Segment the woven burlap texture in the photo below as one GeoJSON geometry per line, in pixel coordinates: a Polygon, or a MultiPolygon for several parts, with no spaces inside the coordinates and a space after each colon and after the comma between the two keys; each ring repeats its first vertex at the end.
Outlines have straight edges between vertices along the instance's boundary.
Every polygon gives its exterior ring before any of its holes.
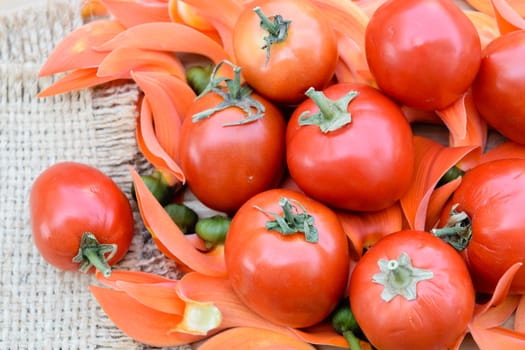
{"type": "MultiPolygon", "coordinates": [[[[138,151],[135,140],[136,104],[139,92],[133,83],[76,92],[48,98],[36,98],[37,93],[49,85],[56,77],[37,78],[38,72],[46,58],[60,40],[81,24],[78,1],[43,0],[30,7],[20,8],[0,14],[0,252],[2,261],[0,265],[0,349],[142,349],[146,348],[121,332],[107,317],[89,291],[88,286],[96,281],[92,275],[60,271],[50,266],[41,258],[32,241],[28,204],[29,193],[34,179],[47,167],[59,161],[70,160],[91,164],[112,177],[125,193],[129,193],[131,182],[128,166],[132,166],[141,171],[148,167],[138,151]]],[[[175,277],[178,273],[175,265],[160,254],[142,225],[134,202],[136,223],[135,236],[129,253],[115,268],[154,272],[169,277],[175,277]]]]}

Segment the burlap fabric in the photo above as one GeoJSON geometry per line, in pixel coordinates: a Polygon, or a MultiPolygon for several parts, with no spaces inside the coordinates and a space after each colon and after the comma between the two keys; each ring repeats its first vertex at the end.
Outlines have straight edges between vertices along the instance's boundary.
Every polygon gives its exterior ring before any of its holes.
{"type": "MultiPolygon", "coordinates": [[[[28,205],[29,192],[34,179],[48,166],[61,160],[73,160],[93,165],[112,177],[125,192],[129,193],[131,179],[127,166],[131,165],[140,171],[148,167],[138,151],[135,141],[135,124],[138,90],[133,83],[77,92],[44,99],[37,98],[36,93],[51,83],[53,78],[38,79],[37,74],[47,56],[59,41],[81,24],[78,0],[42,0],[33,6],[0,13],[0,297],[0,349],[141,349],[146,348],[122,333],[107,317],[88,290],[88,285],[95,282],[94,277],[78,273],[62,272],[50,266],[41,257],[32,242],[28,205]]],[[[135,236],[129,253],[115,268],[148,271],[171,277],[177,276],[176,266],[161,255],[142,226],[139,215],[135,208],[137,222],[135,236]]]]}

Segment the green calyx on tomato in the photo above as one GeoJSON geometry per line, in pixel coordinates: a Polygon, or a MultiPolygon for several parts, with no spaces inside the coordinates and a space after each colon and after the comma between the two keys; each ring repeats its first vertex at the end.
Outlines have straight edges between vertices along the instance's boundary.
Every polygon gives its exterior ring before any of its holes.
{"type": "Polygon", "coordinates": [[[261,48],[266,50],[266,63],[270,60],[270,55],[271,45],[281,42],[285,41],[288,36],[288,28],[291,22],[290,20],[286,20],[280,15],[273,15],[273,21],[262,12],[261,8],[258,6],[252,10],[257,14],[261,20],[260,25],[262,29],[266,30],[269,34],[264,37],[266,44],[261,48]]]}
{"type": "Polygon", "coordinates": [[[384,286],[381,296],[383,301],[388,302],[398,295],[402,296],[407,300],[415,300],[417,296],[416,286],[418,282],[434,278],[432,271],[417,268],[412,265],[410,257],[407,253],[402,252],[397,259],[387,260],[389,259],[381,259],[377,262],[381,272],[375,274],[372,278],[373,282],[378,283],[384,286]]]}
{"type": "Polygon", "coordinates": [[[220,215],[216,215],[209,217],[198,220],[198,221],[195,227],[196,234],[204,241],[207,248],[210,249],[214,246],[219,244],[223,244],[225,240],[230,226],[231,220],[230,218],[220,215]]]}
{"type": "Polygon", "coordinates": [[[458,212],[456,209],[459,204],[454,204],[451,209],[447,222],[444,227],[431,229],[431,233],[454,247],[456,250],[461,251],[467,247],[472,237],[472,228],[471,221],[468,215],[463,211],[458,212]]]}
{"type": "Polygon", "coordinates": [[[118,248],[116,244],[100,244],[93,233],[89,232],[85,232],[82,236],[78,253],[72,260],[74,262],[79,264],[79,272],[87,273],[93,266],[105,276],[103,277],[109,277],[111,274],[111,268],[107,262],[116,254],[118,248]]]}
{"type": "Polygon", "coordinates": [[[326,97],[322,91],[318,91],[311,87],[305,93],[309,98],[313,100],[320,110],[312,114],[308,111],[303,112],[299,117],[299,125],[318,125],[322,132],[325,133],[337,130],[347,124],[351,123],[351,115],[348,111],[348,105],[358,94],[358,92],[353,90],[348,93],[339,99],[334,101],[326,97]]]}
{"type": "Polygon", "coordinates": [[[279,204],[283,211],[283,215],[282,216],[276,213],[269,212],[257,206],[255,208],[268,215],[274,218],[274,220],[266,222],[266,229],[272,231],[277,231],[284,235],[289,235],[299,233],[304,233],[306,241],[312,243],[318,242],[318,233],[317,229],[314,225],[314,220],[313,216],[309,214],[304,206],[300,202],[283,197],[279,200],[279,204]],[[295,207],[292,202],[296,204],[295,207]]]}
{"type": "Polygon", "coordinates": [[[197,98],[211,92],[216,93],[222,97],[223,101],[214,107],[193,115],[192,121],[195,122],[205,119],[217,112],[233,107],[237,107],[244,111],[247,117],[241,120],[224,124],[223,126],[231,126],[240,125],[252,122],[263,117],[265,112],[265,106],[251,96],[253,91],[249,86],[241,85],[241,68],[226,60],[216,65],[210,77],[209,84],[197,98]],[[234,72],[234,78],[220,77],[216,77],[217,73],[224,63],[231,66],[234,72]]]}

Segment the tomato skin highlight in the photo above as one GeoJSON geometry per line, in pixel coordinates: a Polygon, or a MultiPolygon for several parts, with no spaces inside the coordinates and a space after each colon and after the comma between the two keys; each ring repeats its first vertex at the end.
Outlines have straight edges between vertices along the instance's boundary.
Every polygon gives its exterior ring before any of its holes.
{"type": "Polygon", "coordinates": [[[386,2],[375,11],[366,29],[365,38],[365,51],[370,70],[376,79],[378,86],[386,93],[407,106],[427,110],[443,109],[458,99],[470,86],[475,77],[480,65],[481,55],[481,45],[479,36],[473,24],[457,5],[451,0],[395,0],[386,2]]]}
{"type": "Polygon", "coordinates": [[[234,216],[225,243],[225,258],[228,271],[228,276],[233,288],[239,296],[251,309],[267,319],[278,324],[293,327],[305,327],[319,322],[329,314],[342,298],[347,285],[350,262],[346,236],[335,214],[329,208],[299,192],[285,189],[273,189],[258,194],[245,203],[234,216]],[[314,224],[318,231],[319,239],[317,243],[307,242],[303,233],[284,235],[277,231],[266,229],[266,222],[274,219],[254,206],[269,212],[283,214],[278,201],[283,197],[300,202],[314,218],[314,224]]]}
{"type": "MultiPolygon", "coordinates": [[[[455,211],[463,211],[469,216],[472,227],[472,238],[462,253],[465,258],[477,291],[487,293],[493,292],[498,280],[510,266],[517,262],[525,263],[525,224],[522,213],[525,206],[525,160],[519,159],[501,159],[482,164],[466,172],[461,183],[453,195],[447,206],[442,210],[441,225],[447,221],[452,205],[459,204],[455,211]]],[[[510,293],[525,293],[525,268],[521,267],[513,281],[510,288],[510,293]]]]}
{"type": "Polygon", "coordinates": [[[230,214],[236,211],[244,202],[257,193],[277,186],[284,172],[285,163],[284,150],[285,121],[283,115],[272,103],[256,94],[252,94],[252,97],[262,103],[267,109],[262,118],[246,124],[230,126],[222,126],[226,123],[236,122],[246,118],[245,114],[240,108],[231,107],[213,114],[207,118],[196,122],[192,121],[192,115],[216,106],[222,102],[222,97],[212,92],[197,99],[189,108],[183,122],[180,137],[180,164],[186,177],[188,186],[198,199],[209,208],[230,214]]]}
{"type": "Polygon", "coordinates": [[[347,109],[352,119],[350,123],[334,131],[323,133],[317,125],[299,125],[300,116],[307,111],[312,113],[320,110],[311,99],[306,100],[295,109],[288,123],[286,138],[287,143],[286,148],[287,164],[292,178],[305,193],[322,202],[338,208],[360,211],[375,211],[389,207],[402,196],[409,187],[413,170],[414,158],[412,132],[409,124],[398,106],[375,88],[360,83],[338,83],[323,90],[326,97],[336,101],[353,90],[359,94],[350,102],[347,109]]]}
{"type": "Polygon", "coordinates": [[[475,104],[480,114],[492,127],[511,140],[521,144],[525,144],[525,101],[523,93],[525,89],[525,68],[523,63],[525,59],[525,29],[500,36],[488,44],[484,50],[479,72],[472,86],[472,91],[475,104]]]}
{"type": "Polygon", "coordinates": [[[372,345],[381,350],[432,349],[450,349],[465,331],[474,311],[475,301],[475,294],[468,270],[462,258],[453,248],[430,233],[406,230],[385,236],[367,251],[357,263],[351,275],[349,294],[351,308],[358,323],[372,345]],[[408,254],[414,267],[433,272],[433,278],[418,282],[416,286],[417,295],[415,300],[407,300],[399,294],[387,303],[382,299],[383,285],[372,281],[372,276],[380,272],[378,265],[380,259],[397,259],[402,251],[408,254]]]}
{"type": "MultiPolygon", "coordinates": [[[[79,247],[83,233],[92,232],[100,244],[116,244],[118,248],[115,255],[107,262],[112,265],[124,257],[131,243],[134,231],[134,218],[128,199],[113,180],[99,170],[91,166],[74,162],[61,162],[53,165],[42,172],[36,179],[33,184],[30,195],[30,212],[33,240],[42,257],[49,263],[59,269],[67,271],[75,271],[79,269],[79,264],[72,261],[79,251],[79,247]]],[[[93,267],[90,272],[94,271],[93,267]]]]}
{"type": "Polygon", "coordinates": [[[273,101],[289,104],[294,104],[305,99],[304,92],[312,86],[320,90],[329,82],[334,73],[338,57],[336,37],[334,32],[317,8],[311,5],[309,1],[299,0],[263,0],[249,5],[239,16],[233,31],[233,47],[237,64],[242,67],[243,76],[249,84],[259,93],[273,101]],[[288,31],[288,36],[284,41],[271,45],[269,61],[267,61],[264,37],[268,35],[267,31],[260,26],[261,19],[253,10],[254,6],[259,6],[264,14],[269,17],[280,15],[286,20],[291,20],[288,31]]]}

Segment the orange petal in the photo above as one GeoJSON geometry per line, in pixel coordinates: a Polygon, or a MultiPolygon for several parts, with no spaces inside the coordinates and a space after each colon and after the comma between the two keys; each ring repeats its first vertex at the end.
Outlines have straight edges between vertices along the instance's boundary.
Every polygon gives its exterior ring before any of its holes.
{"type": "Polygon", "coordinates": [[[111,276],[105,277],[100,273],[96,274],[97,280],[109,287],[126,292],[127,294],[148,307],[164,312],[171,313],[179,315],[183,315],[185,303],[179,298],[175,292],[175,286],[178,281],[166,278],[155,274],[138,271],[114,270],[111,276]]]}
{"type": "MultiPolygon", "coordinates": [[[[132,77],[144,93],[147,100],[142,103],[148,102],[152,112],[155,135],[159,144],[171,159],[178,163],[178,155],[180,132],[182,122],[182,118],[177,110],[168,90],[161,85],[157,79],[145,73],[132,73],[132,77]]],[[[181,81],[175,77],[171,77],[171,79],[181,81]]]]}
{"type": "Polygon", "coordinates": [[[233,290],[229,282],[226,278],[209,276],[195,272],[190,272],[182,277],[177,287],[178,294],[182,297],[201,302],[213,302],[219,309],[223,316],[223,322],[220,326],[224,328],[239,327],[253,327],[271,330],[290,335],[293,334],[288,328],[273,324],[249,309],[239,298],[233,290]]]}
{"type": "Polygon", "coordinates": [[[130,71],[158,71],[167,74],[171,74],[185,80],[185,71],[184,67],[178,58],[172,53],[140,49],[136,48],[124,48],[117,48],[109,53],[101,62],[96,73],[100,76],[115,75],[125,76],[130,78],[130,71]]]}
{"type": "Polygon", "coordinates": [[[369,247],[376,243],[380,238],[390,233],[402,230],[403,220],[402,210],[398,202],[392,206],[383,210],[375,212],[354,213],[340,210],[336,210],[336,212],[345,232],[353,245],[352,258],[357,261],[364,252],[364,249],[369,247]]]}
{"type": "Polygon", "coordinates": [[[237,327],[222,332],[212,337],[205,341],[199,346],[199,350],[217,350],[232,349],[255,350],[263,349],[300,350],[316,350],[313,346],[295,337],[274,331],[259,328],[247,327],[237,327]]]}
{"type": "Polygon", "coordinates": [[[378,7],[380,6],[388,0],[353,0],[354,3],[361,8],[364,13],[369,17],[371,17],[378,7]]]}
{"type": "Polygon", "coordinates": [[[211,25],[218,33],[221,39],[224,48],[233,59],[233,53],[232,34],[238,17],[243,9],[243,6],[238,1],[232,0],[211,1],[203,0],[185,0],[182,2],[190,6],[211,25]]]}
{"type": "Polygon", "coordinates": [[[496,20],[493,15],[488,14],[483,12],[465,10],[464,13],[471,21],[475,27],[479,35],[481,43],[481,47],[483,48],[490,42],[496,38],[500,35],[496,20]]]}
{"type": "Polygon", "coordinates": [[[513,31],[525,29],[525,19],[505,0],[491,0],[492,5],[499,30],[502,35],[513,31]]]}
{"type": "Polygon", "coordinates": [[[231,60],[227,52],[215,41],[209,37],[195,29],[183,24],[171,22],[169,23],[158,22],[156,23],[145,23],[129,28],[115,37],[111,40],[101,45],[97,49],[103,51],[109,51],[119,47],[127,47],[151,50],[200,54],[209,58],[216,64],[223,60],[231,60]]]}
{"type": "Polygon", "coordinates": [[[207,31],[214,30],[213,25],[200,14],[198,10],[194,6],[190,5],[183,1],[177,0],[169,0],[168,5],[170,13],[169,14],[172,21],[180,22],[185,23],[201,31],[207,31]]]}
{"type": "Polygon", "coordinates": [[[493,9],[491,4],[491,0],[465,0],[472,8],[480,12],[493,16],[494,14],[493,9]]]}
{"type": "Polygon", "coordinates": [[[172,331],[181,332],[189,334],[206,335],[209,331],[218,328],[222,320],[221,312],[210,302],[199,302],[179,296],[176,289],[179,280],[169,280],[152,274],[148,277],[144,277],[146,273],[136,276],[136,272],[130,271],[122,271],[118,276],[114,277],[108,282],[99,273],[97,276],[101,282],[111,285],[115,289],[123,291],[142,304],[152,309],[162,312],[182,316],[181,320],[172,331]],[[144,282],[147,279],[161,282],[144,282]]]}
{"type": "Polygon", "coordinates": [[[405,116],[409,123],[413,124],[414,123],[418,123],[436,125],[442,125],[443,123],[439,116],[433,111],[422,110],[407,106],[402,104],[401,108],[405,116]]]}
{"type": "MultiPolygon", "coordinates": [[[[475,9],[491,16],[494,16],[494,10],[492,5],[491,0],[466,0],[467,3],[475,9]]],[[[525,2],[522,0],[506,0],[507,4],[513,8],[514,10],[518,12],[521,17],[525,17],[525,2]]]]}
{"type": "Polygon", "coordinates": [[[223,255],[219,254],[207,255],[195,249],[193,245],[186,239],[184,235],[172,220],[168,214],[148,189],[137,172],[130,168],[136,190],[138,206],[144,223],[147,228],[170,252],[191,269],[211,276],[223,276],[227,273],[223,255]]]}
{"type": "Polygon", "coordinates": [[[121,78],[117,76],[109,76],[101,77],[97,76],[97,68],[81,68],[73,71],[62,77],[46,88],[38,93],[37,97],[47,97],[64,93],[85,89],[106,83],[121,78]]]}
{"type": "Polygon", "coordinates": [[[503,275],[499,280],[497,284],[493,294],[490,300],[486,303],[477,307],[475,314],[475,318],[482,315],[490,310],[490,308],[497,306],[503,302],[507,296],[511,285],[514,278],[516,274],[521,267],[523,263],[519,262],[512,265],[503,275]]]}
{"type": "Polygon", "coordinates": [[[479,347],[480,350],[492,350],[496,349],[515,350],[521,350],[525,349],[525,334],[517,332],[501,327],[496,327],[487,329],[485,328],[475,326],[470,328],[470,332],[475,342],[479,347]]]}
{"type": "MultiPolygon", "coordinates": [[[[141,71],[139,72],[134,72],[135,79],[143,80],[143,84],[147,80],[159,86],[167,94],[169,99],[173,104],[178,114],[182,121],[190,105],[194,102],[196,95],[190,86],[186,83],[185,76],[181,77],[178,75],[170,75],[163,72],[151,72],[141,71]]],[[[156,95],[152,95],[153,98],[156,95]]]]}
{"type": "Polygon", "coordinates": [[[471,92],[469,90],[459,99],[455,103],[443,110],[437,112],[447,127],[450,133],[449,142],[449,147],[473,146],[478,148],[474,152],[470,152],[458,165],[462,170],[467,170],[478,164],[480,155],[486,144],[487,136],[487,125],[476,109],[471,92]]]}
{"type": "Polygon", "coordinates": [[[509,349],[514,350],[523,349],[525,345],[525,334],[498,326],[497,325],[506,321],[519,302],[519,297],[509,297],[508,293],[513,280],[516,274],[521,267],[523,263],[514,263],[504,274],[499,280],[491,298],[487,303],[477,306],[475,312],[473,319],[469,326],[469,330],[475,342],[482,350],[487,349],[509,349]]]}
{"type": "Polygon", "coordinates": [[[431,194],[430,199],[428,204],[427,215],[426,219],[425,230],[428,231],[435,227],[438,222],[441,215],[442,211],[448,200],[460,184],[462,179],[461,177],[453,180],[435,189],[431,194]]]}
{"type": "Polygon", "coordinates": [[[480,163],[488,162],[493,160],[511,158],[516,158],[525,159],[525,146],[520,144],[515,143],[511,141],[507,141],[502,143],[483,154],[480,158],[480,163]]]}
{"type": "Polygon", "coordinates": [[[489,328],[500,326],[502,325],[512,316],[518,305],[520,300],[520,296],[516,295],[506,296],[502,302],[497,305],[492,307],[484,313],[477,315],[474,321],[476,327],[489,328]]]}
{"type": "Polygon", "coordinates": [[[153,118],[150,103],[147,97],[144,97],[141,106],[140,115],[138,119],[138,124],[136,130],[137,145],[143,155],[155,168],[160,169],[166,174],[172,176],[182,182],[185,183],[185,178],[184,174],[179,166],[175,161],[160,144],[155,132],[153,118]]]}
{"type": "Polygon", "coordinates": [[[203,338],[203,336],[192,335],[173,331],[182,320],[181,316],[163,312],[150,308],[139,302],[130,296],[126,292],[95,286],[89,286],[90,290],[106,314],[118,328],[132,338],[142,343],[158,347],[173,346],[192,343],[203,338]]]}
{"type": "MultiPolygon", "coordinates": [[[[340,334],[335,331],[330,322],[324,322],[317,325],[312,326],[305,329],[292,329],[296,336],[305,341],[311,344],[333,346],[337,347],[348,348],[348,343],[344,337],[340,334]]],[[[361,342],[362,350],[370,350],[370,345],[365,342],[361,342]]]]}
{"type": "Polygon", "coordinates": [[[515,313],[514,330],[518,332],[525,333],[525,295],[520,296],[520,300],[515,313]]]}
{"type": "Polygon", "coordinates": [[[82,2],[81,11],[81,15],[84,21],[87,22],[98,17],[106,17],[110,15],[106,7],[102,4],[101,0],[86,0],[82,2]]]}
{"type": "Polygon", "coordinates": [[[130,0],[102,0],[102,2],[113,16],[127,28],[144,23],[155,22],[167,22],[171,21],[168,12],[168,7],[167,3],[161,2],[154,2],[130,0]]]}
{"type": "Polygon", "coordinates": [[[445,173],[467,155],[477,147],[472,146],[456,147],[446,147],[428,138],[420,136],[414,136],[415,160],[413,179],[410,187],[400,201],[404,213],[410,228],[417,230],[424,230],[426,225],[426,220],[430,197],[438,182],[445,173]]]}
{"type": "Polygon", "coordinates": [[[126,29],[121,24],[116,21],[103,19],[90,22],[80,27],[69,34],[57,45],[49,56],[39,72],[40,77],[76,69],[97,67],[107,53],[93,50],[93,47],[101,45],[126,29]]]}
{"type": "MultiPolygon", "coordinates": [[[[314,0],[313,2],[332,25],[336,33],[338,44],[338,51],[340,60],[344,61],[346,65],[352,73],[352,81],[355,81],[374,85],[375,81],[369,69],[367,64],[364,46],[364,40],[366,28],[369,18],[361,9],[361,8],[351,1],[341,0],[314,0]]],[[[344,81],[349,81],[346,77],[344,81]]]]}

